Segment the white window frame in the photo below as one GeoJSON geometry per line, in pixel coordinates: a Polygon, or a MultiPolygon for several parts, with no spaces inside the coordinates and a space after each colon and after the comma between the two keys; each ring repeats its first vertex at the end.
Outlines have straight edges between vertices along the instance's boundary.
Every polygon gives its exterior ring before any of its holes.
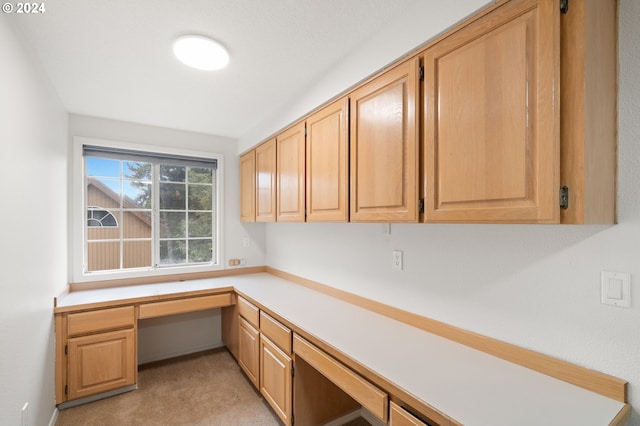
{"type": "Polygon", "coordinates": [[[75,136],[73,140],[72,179],[72,192],[71,237],[72,241],[71,256],[71,280],[77,283],[115,279],[161,276],[199,272],[223,270],[224,224],[224,163],[222,154],[176,148],[83,137],[75,136]],[[83,156],[83,145],[88,145],[170,155],[196,157],[207,159],[215,159],[217,163],[215,190],[215,208],[214,215],[216,219],[214,225],[215,234],[214,243],[214,249],[215,257],[210,264],[163,266],[159,268],[147,270],[100,271],[85,272],[85,242],[86,222],[85,199],[86,192],[84,186],[85,163],[83,156]]]}

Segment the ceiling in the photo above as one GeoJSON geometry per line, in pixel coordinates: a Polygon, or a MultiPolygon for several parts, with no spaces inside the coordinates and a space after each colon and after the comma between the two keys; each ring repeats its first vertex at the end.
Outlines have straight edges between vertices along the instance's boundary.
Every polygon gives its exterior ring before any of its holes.
{"type": "Polygon", "coordinates": [[[404,11],[424,0],[88,0],[53,0],[45,3],[46,12],[39,15],[10,15],[17,29],[27,44],[32,47],[68,112],[238,138],[291,101],[316,79],[404,11]],[[188,68],[177,61],[171,51],[175,37],[189,33],[211,36],[227,47],[231,56],[230,65],[222,71],[206,72],[188,68]]]}

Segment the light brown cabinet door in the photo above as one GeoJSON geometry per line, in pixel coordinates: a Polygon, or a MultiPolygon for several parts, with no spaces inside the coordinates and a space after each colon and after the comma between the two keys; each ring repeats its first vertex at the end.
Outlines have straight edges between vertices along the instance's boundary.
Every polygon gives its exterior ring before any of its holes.
{"type": "Polygon", "coordinates": [[[130,329],[68,339],[68,399],[71,400],[96,394],[135,384],[136,361],[135,350],[135,331],[130,329]]]}
{"type": "Polygon", "coordinates": [[[239,330],[239,343],[238,353],[239,351],[238,363],[247,375],[252,383],[259,389],[259,380],[260,346],[259,332],[247,322],[244,318],[240,317],[239,330]]]}
{"type": "Polygon", "coordinates": [[[276,139],[271,139],[256,148],[256,194],[256,222],[276,222],[276,139]]]}
{"type": "Polygon", "coordinates": [[[277,221],[305,222],[305,123],[302,122],[293,126],[277,136],[277,221]]]}
{"type": "Polygon", "coordinates": [[[292,361],[290,357],[282,351],[265,336],[261,334],[260,347],[261,366],[260,371],[260,389],[261,393],[285,425],[291,425],[292,402],[292,378],[291,373],[292,361]]]}
{"type": "Polygon", "coordinates": [[[244,222],[256,222],[256,217],[256,154],[254,149],[240,157],[240,220],[244,222]]]}
{"type": "Polygon", "coordinates": [[[348,221],[348,151],[349,147],[348,138],[348,98],[344,98],[327,106],[310,116],[307,120],[306,179],[306,193],[307,221],[342,222],[348,221]]]}
{"type": "Polygon", "coordinates": [[[556,2],[537,0],[518,0],[507,3],[441,41],[425,52],[424,161],[426,168],[425,220],[429,222],[559,222],[559,210],[559,9],[556,2]]]}
{"type": "Polygon", "coordinates": [[[419,165],[417,107],[418,97],[418,59],[410,59],[387,71],[353,92],[350,96],[350,165],[350,220],[354,222],[374,222],[378,221],[413,222],[418,221],[418,163],[419,165]]]}

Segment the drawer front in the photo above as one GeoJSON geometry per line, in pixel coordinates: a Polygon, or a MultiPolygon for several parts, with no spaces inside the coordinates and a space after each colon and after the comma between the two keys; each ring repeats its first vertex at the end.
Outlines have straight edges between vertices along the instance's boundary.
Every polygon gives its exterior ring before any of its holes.
{"type": "Polygon", "coordinates": [[[264,334],[276,345],[287,354],[291,354],[291,348],[292,344],[291,339],[291,330],[267,314],[261,311],[260,314],[260,331],[264,334]]]}
{"type": "Polygon", "coordinates": [[[325,353],[321,350],[297,335],[294,335],[293,342],[293,349],[296,356],[301,358],[348,394],[364,407],[379,418],[386,423],[388,418],[388,395],[325,353]]]}
{"type": "Polygon", "coordinates": [[[67,316],[67,333],[69,337],[96,332],[122,328],[133,327],[135,322],[135,314],[134,306],[124,306],[124,307],[105,309],[93,311],[76,313],[72,313],[67,316]]]}
{"type": "Polygon", "coordinates": [[[390,417],[389,426],[429,426],[393,402],[390,402],[390,417]]]}
{"type": "Polygon", "coordinates": [[[237,302],[239,314],[243,317],[251,324],[255,327],[259,329],[259,308],[251,303],[245,299],[239,296],[237,302]]]}
{"type": "Polygon", "coordinates": [[[139,318],[143,319],[163,316],[221,307],[232,305],[232,297],[231,293],[226,293],[217,295],[205,296],[151,303],[141,304],[139,308],[139,318]]]}

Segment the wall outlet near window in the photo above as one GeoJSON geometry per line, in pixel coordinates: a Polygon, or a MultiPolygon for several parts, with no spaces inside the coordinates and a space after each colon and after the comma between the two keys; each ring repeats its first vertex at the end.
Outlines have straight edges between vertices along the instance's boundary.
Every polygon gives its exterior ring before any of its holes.
{"type": "Polygon", "coordinates": [[[403,268],[403,252],[400,250],[394,250],[392,254],[392,268],[395,270],[402,270],[403,268]]]}

